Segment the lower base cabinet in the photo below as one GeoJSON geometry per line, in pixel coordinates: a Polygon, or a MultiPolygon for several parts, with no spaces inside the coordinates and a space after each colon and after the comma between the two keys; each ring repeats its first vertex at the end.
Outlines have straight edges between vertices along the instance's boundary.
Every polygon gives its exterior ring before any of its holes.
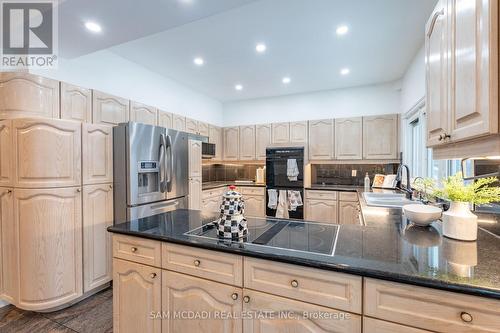
{"type": "Polygon", "coordinates": [[[318,199],[306,199],[305,206],[305,219],[309,221],[319,222],[326,223],[337,223],[337,202],[328,200],[318,199]]]}
{"type": "Polygon", "coordinates": [[[363,317],[363,333],[433,333],[430,331],[424,330],[406,326],[367,317],[363,317]]]}
{"type": "Polygon", "coordinates": [[[161,333],[162,319],[157,317],[161,312],[161,271],[160,269],[119,259],[113,259],[113,332],[118,333],[133,333],[142,332],[161,333]]]}

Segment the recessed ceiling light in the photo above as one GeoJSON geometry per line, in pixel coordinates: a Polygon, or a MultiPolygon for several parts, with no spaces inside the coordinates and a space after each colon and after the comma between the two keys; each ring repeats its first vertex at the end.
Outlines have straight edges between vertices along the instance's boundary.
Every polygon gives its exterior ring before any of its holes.
{"type": "Polygon", "coordinates": [[[267,47],[265,44],[261,43],[260,43],[256,45],[256,51],[259,53],[264,53],[266,51],[267,47]]]}
{"type": "Polygon", "coordinates": [[[195,57],[197,58],[194,58],[193,62],[198,66],[202,66],[204,63],[204,59],[200,57],[195,57]]]}
{"type": "Polygon", "coordinates": [[[86,23],[85,21],[85,27],[90,31],[96,33],[98,33],[102,31],[102,29],[100,25],[96,23],[91,21],[87,21],[86,23]]]}
{"type": "Polygon", "coordinates": [[[343,75],[348,75],[350,73],[350,69],[348,68],[344,68],[340,70],[340,74],[343,75]]]}
{"type": "Polygon", "coordinates": [[[239,91],[243,90],[243,86],[240,84],[236,84],[235,86],[235,90],[239,91]]]}
{"type": "Polygon", "coordinates": [[[282,80],[282,83],[285,84],[289,84],[291,81],[292,80],[288,77],[284,77],[282,80]]]}
{"type": "Polygon", "coordinates": [[[349,31],[349,27],[345,25],[342,25],[338,26],[336,30],[336,34],[339,35],[339,36],[344,35],[349,31]]]}

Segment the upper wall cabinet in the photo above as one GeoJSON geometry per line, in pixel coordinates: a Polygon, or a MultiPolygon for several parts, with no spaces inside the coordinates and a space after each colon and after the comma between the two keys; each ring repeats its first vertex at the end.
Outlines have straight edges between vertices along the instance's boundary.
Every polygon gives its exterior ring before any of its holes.
{"type": "Polygon", "coordinates": [[[172,128],[179,131],[186,131],[186,117],[181,116],[176,114],[173,114],[173,126],[172,128]]]}
{"type": "Polygon", "coordinates": [[[13,157],[12,136],[12,120],[5,120],[0,122],[0,186],[12,186],[12,162],[13,157]]]}
{"type": "Polygon", "coordinates": [[[133,101],[130,101],[130,121],[133,121],[146,124],[153,125],[153,126],[157,124],[157,108],[133,101]]]}
{"type": "Polygon", "coordinates": [[[223,145],[222,133],[222,129],[218,127],[210,125],[209,128],[209,142],[215,144],[215,150],[216,150],[214,159],[215,158],[216,160],[220,160],[222,159],[223,145]]]}
{"type": "Polygon", "coordinates": [[[0,73],[0,119],[5,119],[19,117],[34,117],[59,118],[59,81],[54,80],[26,73],[5,73],[0,73]]]}
{"type": "Polygon", "coordinates": [[[204,136],[209,136],[209,124],[199,121],[198,122],[198,134],[204,136]]]}
{"type": "Polygon", "coordinates": [[[309,121],[309,160],[326,160],[333,159],[334,155],[334,133],[333,120],[329,119],[325,120],[321,120],[309,121]]]}
{"type": "Polygon", "coordinates": [[[82,155],[83,185],[92,184],[109,183],[113,182],[113,148],[112,127],[110,126],[84,123],[82,126],[82,155]]]}
{"type": "Polygon", "coordinates": [[[272,138],[272,129],[270,124],[265,124],[261,125],[256,125],[256,160],[266,160],[266,148],[271,146],[272,138]]]}
{"type": "Polygon", "coordinates": [[[173,117],[172,113],[158,109],[158,116],[157,125],[163,127],[168,128],[172,128],[173,126],[173,117]]]}
{"type": "Polygon", "coordinates": [[[73,85],[63,82],[61,82],[61,92],[60,96],[61,100],[61,111],[60,118],[63,119],[85,122],[92,122],[92,94],[91,90],[73,85]]]}
{"type": "Polygon", "coordinates": [[[307,135],[308,125],[307,121],[302,121],[298,122],[291,122],[290,125],[290,142],[293,143],[303,143],[307,142],[307,135]]]}
{"type": "Polygon", "coordinates": [[[239,127],[227,127],[223,129],[224,153],[224,157],[223,155],[224,160],[238,160],[239,156],[239,127]]]}
{"type": "Polygon", "coordinates": [[[362,159],[362,120],[361,116],[356,118],[351,118],[335,119],[335,153],[336,159],[345,160],[351,160],[362,159]]]}
{"type": "Polygon", "coordinates": [[[198,121],[193,119],[189,118],[186,117],[185,124],[185,131],[189,133],[196,134],[198,133],[198,121]]]}
{"type": "Polygon", "coordinates": [[[399,120],[398,115],[394,114],[395,115],[383,115],[367,117],[363,117],[363,155],[364,159],[398,159],[398,130],[399,120]]]}
{"type": "Polygon", "coordinates": [[[127,122],[129,119],[129,100],[111,95],[99,91],[93,90],[93,123],[99,124],[112,125],[116,125],[123,122],[127,122]]]}
{"type": "Polygon", "coordinates": [[[240,148],[239,149],[239,160],[255,160],[256,156],[255,151],[256,153],[255,138],[256,138],[255,133],[255,128],[254,124],[249,126],[240,126],[239,132],[240,136],[239,141],[240,148]]]}
{"type": "Polygon", "coordinates": [[[272,143],[275,144],[280,144],[289,143],[290,141],[290,123],[273,123],[272,126],[272,143]]]}
{"type": "Polygon", "coordinates": [[[54,119],[12,119],[13,154],[14,172],[13,184],[15,187],[36,188],[71,186],[81,185],[81,124],[78,122],[54,119]]]}

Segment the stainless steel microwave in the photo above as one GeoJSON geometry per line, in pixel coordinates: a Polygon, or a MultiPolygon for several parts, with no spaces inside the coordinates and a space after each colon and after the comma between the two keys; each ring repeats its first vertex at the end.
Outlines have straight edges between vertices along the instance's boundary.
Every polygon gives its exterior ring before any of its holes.
{"type": "Polygon", "coordinates": [[[206,159],[210,159],[215,157],[216,153],[216,146],[214,143],[202,142],[202,158],[206,159]]]}

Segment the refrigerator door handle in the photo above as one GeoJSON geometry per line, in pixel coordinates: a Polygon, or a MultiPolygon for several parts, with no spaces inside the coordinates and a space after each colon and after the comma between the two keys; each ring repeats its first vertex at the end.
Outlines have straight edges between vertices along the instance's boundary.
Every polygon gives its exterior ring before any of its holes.
{"type": "Polygon", "coordinates": [[[174,165],[173,156],[172,149],[173,151],[171,136],[167,135],[166,139],[167,143],[166,145],[166,149],[168,153],[169,165],[167,176],[167,192],[170,192],[172,189],[173,171],[174,165]]]}
{"type": "Polygon", "coordinates": [[[165,135],[163,133],[160,137],[159,156],[159,165],[160,185],[160,190],[163,194],[165,191],[167,186],[165,179],[166,173],[165,169],[166,169],[165,157],[166,145],[165,135]]]}
{"type": "Polygon", "coordinates": [[[164,202],[164,203],[152,205],[150,206],[152,210],[155,210],[171,206],[175,206],[179,205],[179,201],[175,200],[177,201],[164,202]]]}

